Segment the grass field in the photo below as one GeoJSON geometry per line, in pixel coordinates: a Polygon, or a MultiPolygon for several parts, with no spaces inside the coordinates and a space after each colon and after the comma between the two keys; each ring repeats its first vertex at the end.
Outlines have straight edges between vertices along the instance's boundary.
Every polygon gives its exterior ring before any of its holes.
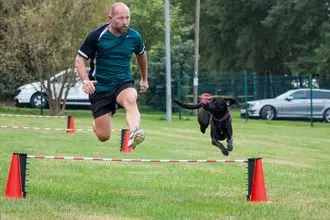
{"type": "MultiPolygon", "coordinates": [[[[43,131],[0,129],[0,186],[3,196],[12,153],[23,152],[32,155],[76,156],[89,157],[156,159],[246,159],[250,157],[262,157],[268,199],[272,202],[267,204],[254,204],[246,201],[247,187],[246,164],[230,164],[210,163],[206,164],[148,163],[128,163],[89,161],[74,161],[35,159],[29,159],[28,194],[27,198],[22,200],[13,200],[0,197],[0,219],[161,219],[330,219],[330,125],[317,122],[312,128],[307,121],[278,121],[244,120],[239,118],[238,112],[233,111],[234,143],[234,150],[228,157],[224,157],[210,142],[209,134],[201,135],[196,119],[188,116],[183,120],[179,120],[177,116],[173,116],[173,122],[169,123],[164,120],[165,115],[152,115],[142,114],[142,126],[146,134],[146,140],[131,153],[124,154],[119,151],[120,141],[119,132],[113,134],[112,140],[104,143],[98,142],[92,132],[69,134],[63,131],[43,131]]],[[[0,125],[13,125],[39,127],[66,128],[67,119],[0,117],[0,125]]],[[[75,128],[90,129],[91,115],[89,111],[72,110],[67,113],[74,115],[75,128]]],[[[29,114],[38,114],[38,110],[28,109],[14,110],[14,108],[0,107],[0,113],[29,114]]],[[[113,119],[113,128],[124,128],[124,113],[119,112],[113,119]]]]}

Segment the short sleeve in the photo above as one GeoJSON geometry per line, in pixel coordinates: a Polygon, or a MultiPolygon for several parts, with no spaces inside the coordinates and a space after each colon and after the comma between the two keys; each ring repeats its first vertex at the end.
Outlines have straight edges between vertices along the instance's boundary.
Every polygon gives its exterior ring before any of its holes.
{"type": "Polygon", "coordinates": [[[140,55],[144,53],[145,50],[145,46],[142,38],[140,34],[138,34],[136,44],[134,51],[134,52],[136,55],[140,55]]]}
{"type": "Polygon", "coordinates": [[[80,48],[77,53],[77,55],[78,55],[86,59],[86,60],[94,58],[97,50],[97,46],[98,40],[97,33],[93,31],[89,34],[80,48]]]}

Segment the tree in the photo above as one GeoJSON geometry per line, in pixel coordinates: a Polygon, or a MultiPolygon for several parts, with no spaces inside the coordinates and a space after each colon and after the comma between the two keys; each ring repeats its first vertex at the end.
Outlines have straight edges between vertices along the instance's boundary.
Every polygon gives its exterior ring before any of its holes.
{"type": "Polygon", "coordinates": [[[272,4],[272,1],[264,1],[260,0],[248,1],[226,1],[224,0],[216,1],[207,0],[202,3],[201,12],[202,23],[201,36],[201,51],[202,59],[208,69],[231,71],[235,72],[244,71],[255,71],[263,73],[268,72],[282,71],[284,66],[276,46],[273,42],[272,38],[273,34],[271,30],[264,27],[261,21],[263,21],[267,15],[268,11],[272,4]]]}
{"type": "MultiPolygon", "coordinates": [[[[8,92],[7,95],[20,85],[33,81],[47,82],[43,89],[50,106],[51,111],[55,114],[60,114],[64,111],[67,92],[69,87],[73,85],[75,76],[69,73],[68,78],[63,81],[63,86],[59,89],[55,90],[50,79],[54,74],[61,70],[73,69],[74,59],[77,50],[87,35],[93,28],[101,25],[108,20],[106,16],[112,1],[98,0],[91,2],[87,0],[68,1],[62,0],[56,1],[44,0],[28,1],[24,0],[10,1],[0,0],[5,6],[5,10],[0,12],[6,12],[3,20],[6,27],[0,35],[5,37],[3,42],[4,48],[3,52],[4,56],[0,58],[0,65],[2,73],[2,78],[13,83],[9,85],[4,83],[0,83],[0,88],[4,88],[8,92]],[[62,97],[64,101],[61,102],[62,97]]],[[[128,0],[127,2],[131,9],[132,19],[132,26],[142,33],[150,57],[164,46],[164,5],[162,0],[152,0],[147,2],[128,0]]],[[[183,30],[185,20],[180,10],[180,4],[171,6],[171,11],[172,41],[174,45],[182,42],[183,30]]],[[[138,73],[136,63],[133,60],[132,71],[135,78],[138,73]]]]}
{"type": "MultiPolygon", "coordinates": [[[[139,100],[139,105],[147,105],[159,110],[164,110],[166,105],[166,91],[165,84],[166,80],[165,69],[165,33],[164,14],[165,10],[163,0],[158,0],[148,1],[148,5],[141,1],[130,0],[129,4],[132,11],[132,27],[134,27],[141,33],[144,38],[149,58],[149,93],[142,96],[139,100]]],[[[189,93],[191,81],[189,82],[193,74],[192,66],[193,62],[193,44],[191,40],[186,40],[188,35],[192,32],[192,27],[186,24],[186,20],[182,13],[181,4],[171,4],[170,8],[171,44],[171,59],[172,71],[171,75],[172,79],[172,93],[177,94],[178,82],[180,82],[181,96],[184,97],[189,93]]],[[[139,78],[139,74],[136,63],[133,58],[132,73],[137,80],[139,78]]]]}
{"type": "MultiPolygon", "coordinates": [[[[62,82],[60,88],[55,88],[55,85],[51,78],[54,74],[60,70],[74,70],[74,57],[79,46],[90,29],[105,17],[105,12],[99,13],[95,13],[95,16],[81,16],[93,12],[97,12],[104,5],[101,0],[97,0],[92,3],[86,0],[81,0],[72,2],[63,0],[54,1],[48,0],[44,0],[39,2],[28,2],[16,11],[12,9],[17,8],[16,2],[6,3],[7,11],[12,13],[6,19],[7,28],[6,33],[6,43],[8,55],[12,56],[18,53],[17,61],[14,63],[20,63],[25,69],[24,74],[29,74],[31,78],[37,79],[42,84],[42,90],[49,105],[51,113],[56,114],[62,114],[65,108],[66,98],[69,90],[76,82],[76,77],[74,71],[68,71],[62,82]]],[[[23,74],[17,74],[18,78],[23,74]]]]}
{"type": "MultiPolygon", "coordinates": [[[[164,45],[165,33],[164,15],[165,11],[165,6],[163,0],[154,0],[148,1],[148,4],[144,1],[128,0],[127,2],[131,9],[131,26],[136,29],[141,33],[144,38],[145,44],[148,51],[152,50],[156,50],[164,45]]],[[[180,14],[182,14],[180,5],[170,5],[171,29],[171,36],[179,37],[182,36],[182,26],[185,22],[185,18],[180,14]]]]}
{"type": "MultiPolygon", "coordinates": [[[[34,72],[31,66],[29,56],[27,52],[27,48],[25,44],[20,44],[17,42],[13,43],[12,34],[12,29],[18,28],[9,21],[13,20],[15,23],[17,20],[17,16],[20,10],[28,4],[28,1],[24,0],[8,1],[4,0],[0,0],[0,41],[1,45],[0,52],[0,72],[1,76],[0,85],[0,99],[7,99],[14,93],[16,88],[26,82],[31,81],[34,77],[28,72],[34,72]]],[[[37,0],[34,2],[37,3],[37,0]]]]}
{"type": "MultiPolygon", "coordinates": [[[[179,96],[179,98],[183,100],[187,98],[187,94],[188,95],[192,93],[193,62],[194,53],[193,55],[193,40],[189,40],[176,45],[171,48],[171,55],[172,94],[175,96],[179,96]]],[[[145,101],[145,105],[152,106],[158,110],[166,110],[166,87],[165,83],[166,77],[165,64],[165,49],[163,48],[154,53],[150,58],[149,78],[149,82],[151,86],[150,90],[151,91],[144,96],[145,101]]]]}
{"type": "Polygon", "coordinates": [[[319,47],[321,43],[321,28],[323,23],[328,20],[328,8],[324,0],[309,1],[307,0],[296,1],[292,0],[288,1],[276,1],[269,10],[267,17],[262,21],[263,25],[269,29],[274,30],[274,42],[277,46],[285,63],[290,69],[290,70],[296,74],[306,74],[316,70],[319,64],[313,60],[315,49],[319,47]]]}
{"type": "MultiPolygon", "coordinates": [[[[322,36],[322,24],[329,22],[329,9],[328,1],[324,0],[309,1],[307,0],[272,0],[268,1],[260,0],[254,0],[248,1],[244,0],[232,1],[220,0],[216,1],[210,0],[201,1],[201,26],[200,39],[201,71],[209,72],[230,71],[234,72],[245,71],[256,72],[262,75],[274,74],[278,75],[296,73],[303,73],[314,72],[318,69],[320,64],[315,56],[316,53],[324,53],[326,42],[322,36]]],[[[183,11],[186,16],[194,17],[195,5],[195,0],[174,0],[175,3],[184,5],[185,7],[183,11]]],[[[193,19],[188,19],[191,24],[195,23],[193,19]]]]}

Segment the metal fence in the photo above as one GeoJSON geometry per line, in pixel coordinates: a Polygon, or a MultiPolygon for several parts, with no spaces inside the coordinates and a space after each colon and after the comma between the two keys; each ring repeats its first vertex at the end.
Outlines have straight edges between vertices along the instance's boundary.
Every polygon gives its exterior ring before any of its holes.
{"type": "Polygon", "coordinates": [[[273,98],[287,91],[292,89],[305,88],[311,88],[330,89],[330,77],[314,77],[310,74],[305,76],[282,76],[272,75],[258,76],[254,73],[242,73],[240,74],[234,74],[230,76],[223,77],[219,76],[219,79],[211,83],[206,83],[200,82],[199,89],[199,93],[209,93],[213,95],[217,95],[227,97],[232,97],[237,99],[238,103],[243,104],[245,101],[262,99],[273,98]]]}
{"type": "MultiPolygon", "coordinates": [[[[290,76],[270,74],[261,76],[254,73],[243,72],[239,73],[231,72],[224,72],[226,73],[212,74],[200,74],[199,79],[198,96],[204,93],[208,93],[214,96],[218,96],[235,98],[238,103],[237,108],[241,107],[246,101],[262,99],[273,98],[291,89],[306,88],[310,88],[330,89],[330,76],[326,77],[324,76],[320,77],[307,74],[304,76],[290,76]]],[[[150,82],[149,94],[141,98],[139,103],[141,107],[166,112],[166,90],[165,83],[156,83],[150,82]]],[[[193,101],[193,83],[192,78],[189,80],[185,80],[186,84],[181,81],[172,81],[172,96],[177,97],[185,102],[192,103],[193,101]]],[[[175,105],[173,110],[176,111],[175,105]]]]}

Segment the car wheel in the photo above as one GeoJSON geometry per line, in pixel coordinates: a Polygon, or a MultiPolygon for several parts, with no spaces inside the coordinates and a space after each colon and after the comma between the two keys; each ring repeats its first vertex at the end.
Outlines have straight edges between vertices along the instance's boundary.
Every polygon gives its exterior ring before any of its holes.
{"type": "Polygon", "coordinates": [[[324,113],[324,117],[323,117],[325,122],[330,123],[330,108],[328,109],[326,109],[324,113]]]}
{"type": "Polygon", "coordinates": [[[260,117],[263,119],[267,120],[271,120],[275,118],[275,114],[276,114],[274,107],[267,105],[268,106],[264,106],[261,110],[260,113],[260,117]]]}
{"type": "Polygon", "coordinates": [[[45,95],[39,92],[34,94],[33,94],[30,100],[30,103],[33,108],[45,108],[49,105],[48,104],[44,96],[45,95]]]}

